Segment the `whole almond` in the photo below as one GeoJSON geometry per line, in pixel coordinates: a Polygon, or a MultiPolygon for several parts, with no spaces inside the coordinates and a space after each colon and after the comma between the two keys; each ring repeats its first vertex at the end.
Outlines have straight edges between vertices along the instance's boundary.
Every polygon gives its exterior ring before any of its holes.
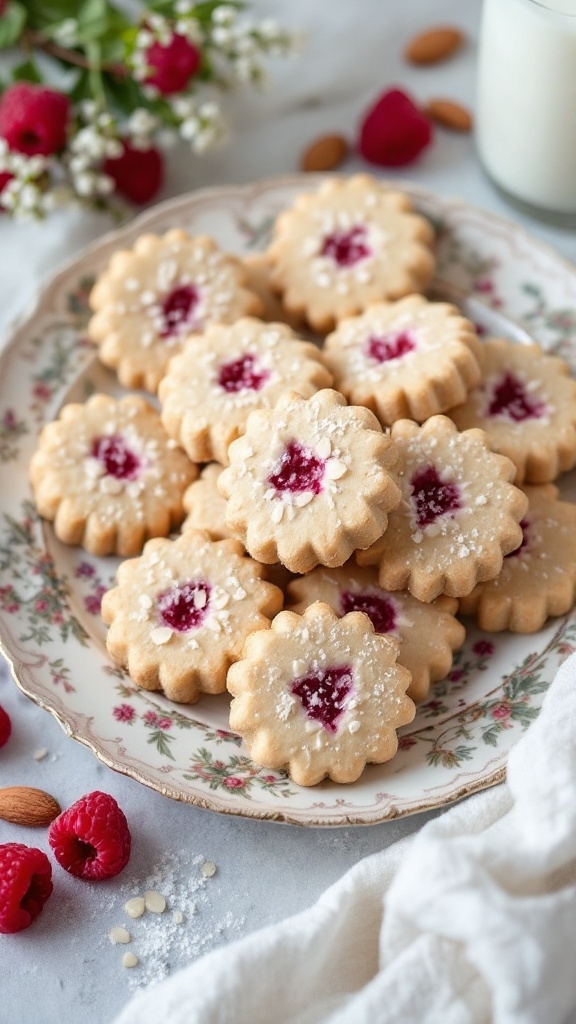
{"type": "Polygon", "coordinates": [[[406,48],[404,53],[405,59],[411,63],[419,65],[433,64],[445,60],[459,49],[464,41],[464,35],[459,29],[452,27],[436,27],[428,30],[413,38],[406,48]]]}
{"type": "Polygon", "coordinates": [[[60,806],[53,796],[39,789],[23,786],[0,788],[0,819],[19,825],[35,827],[48,826],[61,812],[60,806]]]}
{"type": "Polygon", "coordinates": [[[349,151],[349,145],[346,139],[338,134],[323,135],[311,143],[302,154],[300,162],[300,170],[310,172],[318,172],[332,170],[340,166],[347,156],[349,151]]]}
{"type": "Polygon", "coordinates": [[[432,120],[436,123],[450,130],[460,132],[471,132],[473,121],[472,115],[469,110],[460,104],[454,101],[445,99],[430,99],[424,108],[424,113],[432,120]]]}

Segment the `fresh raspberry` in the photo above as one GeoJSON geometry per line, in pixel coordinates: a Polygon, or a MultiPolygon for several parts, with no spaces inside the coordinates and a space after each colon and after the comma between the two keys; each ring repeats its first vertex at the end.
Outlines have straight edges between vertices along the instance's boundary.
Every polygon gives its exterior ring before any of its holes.
{"type": "Polygon", "coordinates": [[[101,880],[113,877],[121,872],[128,862],[131,848],[131,838],[126,817],[112,796],[95,790],[80,799],[53,821],[48,832],[49,841],[58,863],[72,875],[88,880],[101,880]]]}
{"type": "Polygon", "coordinates": [[[103,166],[104,172],[112,178],[115,183],[117,192],[125,198],[136,204],[142,204],[151,200],[160,188],[163,182],[163,161],[160,152],[154,147],[144,150],[135,149],[129,142],[123,141],[124,151],[119,157],[106,159],[103,166]]]}
{"type": "Polygon", "coordinates": [[[0,705],[0,748],[6,744],[11,734],[12,729],[10,717],[4,709],[0,705]]]}
{"type": "Polygon", "coordinates": [[[10,149],[30,155],[49,155],[62,149],[65,145],[70,106],[68,98],[59,92],[26,82],[20,82],[8,88],[0,98],[0,135],[6,139],[10,149]]]}
{"type": "Polygon", "coordinates": [[[433,137],[433,130],[430,121],[419,109],[408,95],[399,89],[390,89],[382,94],[363,120],[360,133],[359,148],[362,155],[369,162],[377,165],[391,167],[404,165],[414,161],[425,147],[429,145],[433,137]]]}
{"type": "Polygon", "coordinates": [[[157,42],[153,43],[146,51],[146,64],[151,70],[146,79],[146,84],[155,86],[162,95],[169,95],[180,92],[186,88],[191,78],[198,72],[201,61],[201,53],[196,46],[183,36],[174,34],[169,44],[164,46],[157,42]]]}
{"type": "Polygon", "coordinates": [[[27,928],[40,914],[53,889],[51,865],[47,857],[41,850],[18,843],[0,844],[0,934],[11,934],[27,928]]]}

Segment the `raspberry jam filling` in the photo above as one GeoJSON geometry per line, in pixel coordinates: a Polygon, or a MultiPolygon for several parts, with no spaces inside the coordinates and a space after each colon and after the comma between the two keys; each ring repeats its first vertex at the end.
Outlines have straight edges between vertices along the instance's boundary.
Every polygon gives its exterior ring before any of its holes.
{"type": "Polygon", "coordinates": [[[269,371],[259,366],[257,359],[254,355],[248,354],[234,360],[220,365],[218,376],[218,382],[221,388],[229,393],[237,393],[244,390],[259,391],[270,377],[269,371]]]}
{"type": "Polygon", "coordinates": [[[401,331],[390,335],[380,336],[371,336],[366,343],[364,350],[365,356],[379,363],[383,363],[401,358],[417,348],[416,341],[410,331],[401,331]]]}
{"type": "Polygon", "coordinates": [[[142,466],[141,459],[130,449],[121,435],[108,435],[110,436],[99,437],[94,439],[91,450],[91,456],[99,461],[104,467],[106,475],[111,476],[119,480],[133,480],[137,477],[142,466]]]}
{"type": "Polygon", "coordinates": [[[335,231],[324,237],[322,246],[319,255],[331,258],[338,267],[347,268],[370,256],[373,252],[367,244],[366,236],[367,232],[365,226],[359,225],[347,230],[335,231]]]}
{"type": "Polygon", "coordinates": [[[514,550],[505,556],[507,558],[515,557],[526,551],[529,545],[529,539],[530,541],[529,532],[530,524],[528,520],[522,519],[520,523],[520,526],[522,530],[522,540],[520,545],[514,550]]]}
{"type": "Polygon", "coordinates": [[[346,701],[353,689],[353,674],[351,666],[343,666],[331,668],[312,670],[306,675],[294,681],[291,688],[291,692],[298,697],[309,719],[320,722],[327,732],[336,733],[341,718],[344,713],[346,701]]]}
{"type": "Polygon", "coordinates": [[[164,324],[161,333],[161,338],[171,337],[179,333],[186,327],[191,328],[195,322],[197,310],[200,300],[199,290],[193,285],[184,285],[175,288],[166,296],[161,307],[164,324]]]}
{"type": "Polygon", "coordinates": [[[396,627],[397,619],[397,609],[393,601],[383,595],[367,592],[362,593],[346,591],[340,595],[341,616],[353,611],[359,611],[365,613],[370,619],[376,632],[381,634],[393,632],[396,627]]]}
{"type": "Polygon", "coordinates": [[[190,581],[179,586],[168,590],[159,596],[157,606],[161,623],[175,631],[184,633],[201,626],[208,612],[210,601],[211,586],[201,579],[200,581],[190,581]]]}
{"type": "Polygon", "coordinates": [[[491,401],[487,411],[489,416],[505,416],[516,422],[520,422],[530,419],[540,418],[546,414],[547,410],[544,402],[528,392],[525,384],[511,373],[507,373],[494,387],[491,401]]]}
{"type": "Polygon", "coordinates": [[[268,483],[278,492],[298,493],[305,492],[311,492],[316,495],[322,492],[326,464],[324,459],[318,457],[313,450],[302,445],[293,439],[286,446],[282,455],[273,472],[268,478],[268,483]]]}
{"type": "Polygon", "coordinates": [[[456,483],[443,481],[434,466],[419,469],[412,478],[412,501],[415,509],[417,525],[422,529],[430,525],[442,516],[452,515],[462,507],[460,491],[456,483]]]}

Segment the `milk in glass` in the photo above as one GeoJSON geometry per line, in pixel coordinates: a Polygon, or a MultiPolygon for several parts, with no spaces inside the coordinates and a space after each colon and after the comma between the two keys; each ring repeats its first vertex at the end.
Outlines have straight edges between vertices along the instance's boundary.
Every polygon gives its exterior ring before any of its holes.
{"type": "Polygon", "coordinates": [[[519,200],[543,215],[565,214],[567,220],[576,220],[576,0],[484,0],[478,71],[477,130],[479,155],[489,176],[510,198],[519,200]]]}

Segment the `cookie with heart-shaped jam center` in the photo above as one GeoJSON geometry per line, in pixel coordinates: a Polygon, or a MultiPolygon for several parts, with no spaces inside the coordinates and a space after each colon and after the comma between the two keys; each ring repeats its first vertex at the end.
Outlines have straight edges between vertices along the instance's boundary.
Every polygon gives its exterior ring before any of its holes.
{"type": "Polygon", "coordinates": [[[369,550],[356,552],[358,564],[379,566],[379,584],[385,589],[394,591],[408,589],[419,601],[430,602],[442,594],[457,598],[469,594],[478,582],[494,578],[501,569],[504,556],[517,547],[522,541],[521,521],[527,507],[527,497],[511,483],[516,469],[510,460],[491,451],[487,435],[481,430],[459,431],[447,416],[433,416],[420,426],[409,420],[399,420],[392,426],[391,435],[399,454],[396,470],[403,498],[390,515],[387,531],[369,550]]]}
{"type": "Polygon", "coordinates": [[[233,696],[229,726],[243,737],[253,760],[267,768],[285,768],[296,783],[305,786],[313,785],[328,777],[337,782],[354,782],[368,763],[382,763],[392,758],[398,748],[397,728],[412,721],[416,708],[406,692],[411,680],[410,672],[397,663],[399,643],[393,636],[377,634],[368,616],[355,610],[340,617],[327,603],[315,602],[301,615],[286,610],[275,617],[270,630],[255,632],[247,639],[242,657],[229,669],[227,687],[233,696]]]}

